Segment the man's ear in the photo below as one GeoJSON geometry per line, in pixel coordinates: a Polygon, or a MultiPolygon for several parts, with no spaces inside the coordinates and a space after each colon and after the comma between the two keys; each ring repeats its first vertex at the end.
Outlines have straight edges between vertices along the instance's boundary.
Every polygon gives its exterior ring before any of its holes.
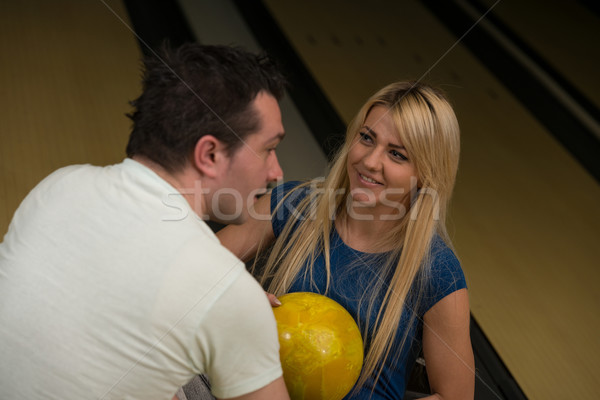
{"type": "Polygon", "coordinates": [[[221,166],[226,157],[225,158],[226,150],[224,144],[215,137],[211,135],[204,135],[198,140],[194,149],[192,162],[194,167],[200,171],[202,175],[211,178],[215,178],[219,175],[221,166]]]}

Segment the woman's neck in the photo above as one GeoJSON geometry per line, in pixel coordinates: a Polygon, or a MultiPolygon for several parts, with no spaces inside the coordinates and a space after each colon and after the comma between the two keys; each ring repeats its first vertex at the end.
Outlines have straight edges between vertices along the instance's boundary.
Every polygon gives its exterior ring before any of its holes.
{"type": "Polygon", "coordinates": [[[389,221],[374,218],[366,219],[361,219],[345,214],[335,220],[335,227],[339,235],[345,244],[354,249],[362,252],[371,253],[378,253],[392,250],[392,246],[382,244],[385,238],[389,236],[390,232],[400,221],[396,220],[389,221]]]}

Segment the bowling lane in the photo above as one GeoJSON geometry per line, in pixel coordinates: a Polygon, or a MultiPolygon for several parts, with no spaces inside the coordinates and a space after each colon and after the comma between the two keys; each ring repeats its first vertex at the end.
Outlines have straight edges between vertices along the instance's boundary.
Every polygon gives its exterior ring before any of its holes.
{"type": "MultiPolygon", "coordinates": [[[[581,92],[593,102],[596,107],[600,108],[600,80],[598,76],[598,63],[600,59],[600,47],[597,43],[600,39],[600,17],[592,12],[579,1],[555,1],[530,0],[526,1],[502,1],[494,8],[494,12],[498,17],[509,29],[513,31],[581,92]]],[[[493,0],[481,0],[482,4],[489,7],[496,2],[493,0]]]]}
{"type": "Polygon", "coordinates": [[[458,181],[450,218],[451,232],[463,263],[470,289],[473,315],[528,398],[595,398],[599,387],[596,378],[600,372],[600,345],[596,338],[600,323],[597,307],[600,303],[598,260],[600,233],[600,189],[597,183],[526,110],[437,20],[416,1],[394,2],[390,1],[350,2],[340,0],[295,2],[288,0],[266,0],[266,4],[301,57],[344,120],[348,122],[367,96],[386,83],[399,79],[425,79],[444,88],[453,100],[463,132],[463,149],[458,181]]]}
{"type": "Polygon", "coordinates": [[[49,2],[40,0],[9,0],[0,2],[0,52],[4,55],[0,66],[0,108],[2,115],[0,122],[0,233],[4,235],[14,212],[27,193],[44,177],[59,167],[76,163],[110,164],[122,160],[131,124],[124,114],[130,110],[128,102],[139,94],[139,52],[134,36],[119,19],[128,20],[121,1],[114,0],[106,1],[107,7],[100,1],[78,2],[63,0],[49,2]]]}

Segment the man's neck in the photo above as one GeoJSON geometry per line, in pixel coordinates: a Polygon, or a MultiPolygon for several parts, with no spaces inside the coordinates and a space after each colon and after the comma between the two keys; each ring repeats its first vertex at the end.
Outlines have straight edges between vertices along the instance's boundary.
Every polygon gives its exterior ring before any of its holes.
{"type": "Polygon", "coordinates": [[[181,171],[174,173],[170,173],[161,165],[144,156],[137,155],[130,158],[150,169],[160,177],[176,189],[186,200],[192,209],[200,216],[204,215],[204,206],[203,195],[201,185],[201,178],[197,172],[191,168],[185,166],[181,171]]]}

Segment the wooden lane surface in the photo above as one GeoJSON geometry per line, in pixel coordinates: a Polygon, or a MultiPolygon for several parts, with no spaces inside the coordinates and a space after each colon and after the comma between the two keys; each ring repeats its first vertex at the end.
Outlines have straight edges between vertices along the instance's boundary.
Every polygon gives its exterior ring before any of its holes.
{"type": "MultiPolygon", "coordinates": [[[[556,1],[529,0],[525,1],[501,1],[494,8],[494,12],[502,22],[543,58],[600,109],[600,79],[597,74],[600,61],[600,47],[598,43],[600,39],[600,17],[589,10],[580,1],[556,1]]],[[[490,8],[496,1],[491,0],[483,0],[482,4],[490,8]]]]}
{"type": "Polygon", "coordinates": [[[600,386],[596,380],[600,373],[600,344],[596,336],[600,328],[600,301],[598,261],[600,257],[600,189],[597,183],[476,59],[416,1],[378,1],[368,2],[333,0],[325,2],[310,0],[300,3],[289,0],[266,0],[266,4],[341,116],[348,122],[368,96],[385,84],[395,80],[423,78],[446,89],[454,104],[462,130],[461,166],[451,213],[450,229],[467,277],[473,314],[526,395],[531,399],[596,398],[600,386]]]}
{"type": "MultiPolygon", "coordinates": [[[[77,1],[9,0],[0,2],[0,51],[2,55],[0,66],[0,199],[0,236],[4,235],[14,212],[27,193],[42,179],[56,169],[69,164],[88,163],[103,165],[118,162],[124,158],[130,123],[124,114],[130,111],[128,102],[139,95],[139,50],[134,36],[112,12],[100,1],[77,1]]],[[[121,1],[111,0],[105,2],[128,24],[125,9],[121,1]]]]}

